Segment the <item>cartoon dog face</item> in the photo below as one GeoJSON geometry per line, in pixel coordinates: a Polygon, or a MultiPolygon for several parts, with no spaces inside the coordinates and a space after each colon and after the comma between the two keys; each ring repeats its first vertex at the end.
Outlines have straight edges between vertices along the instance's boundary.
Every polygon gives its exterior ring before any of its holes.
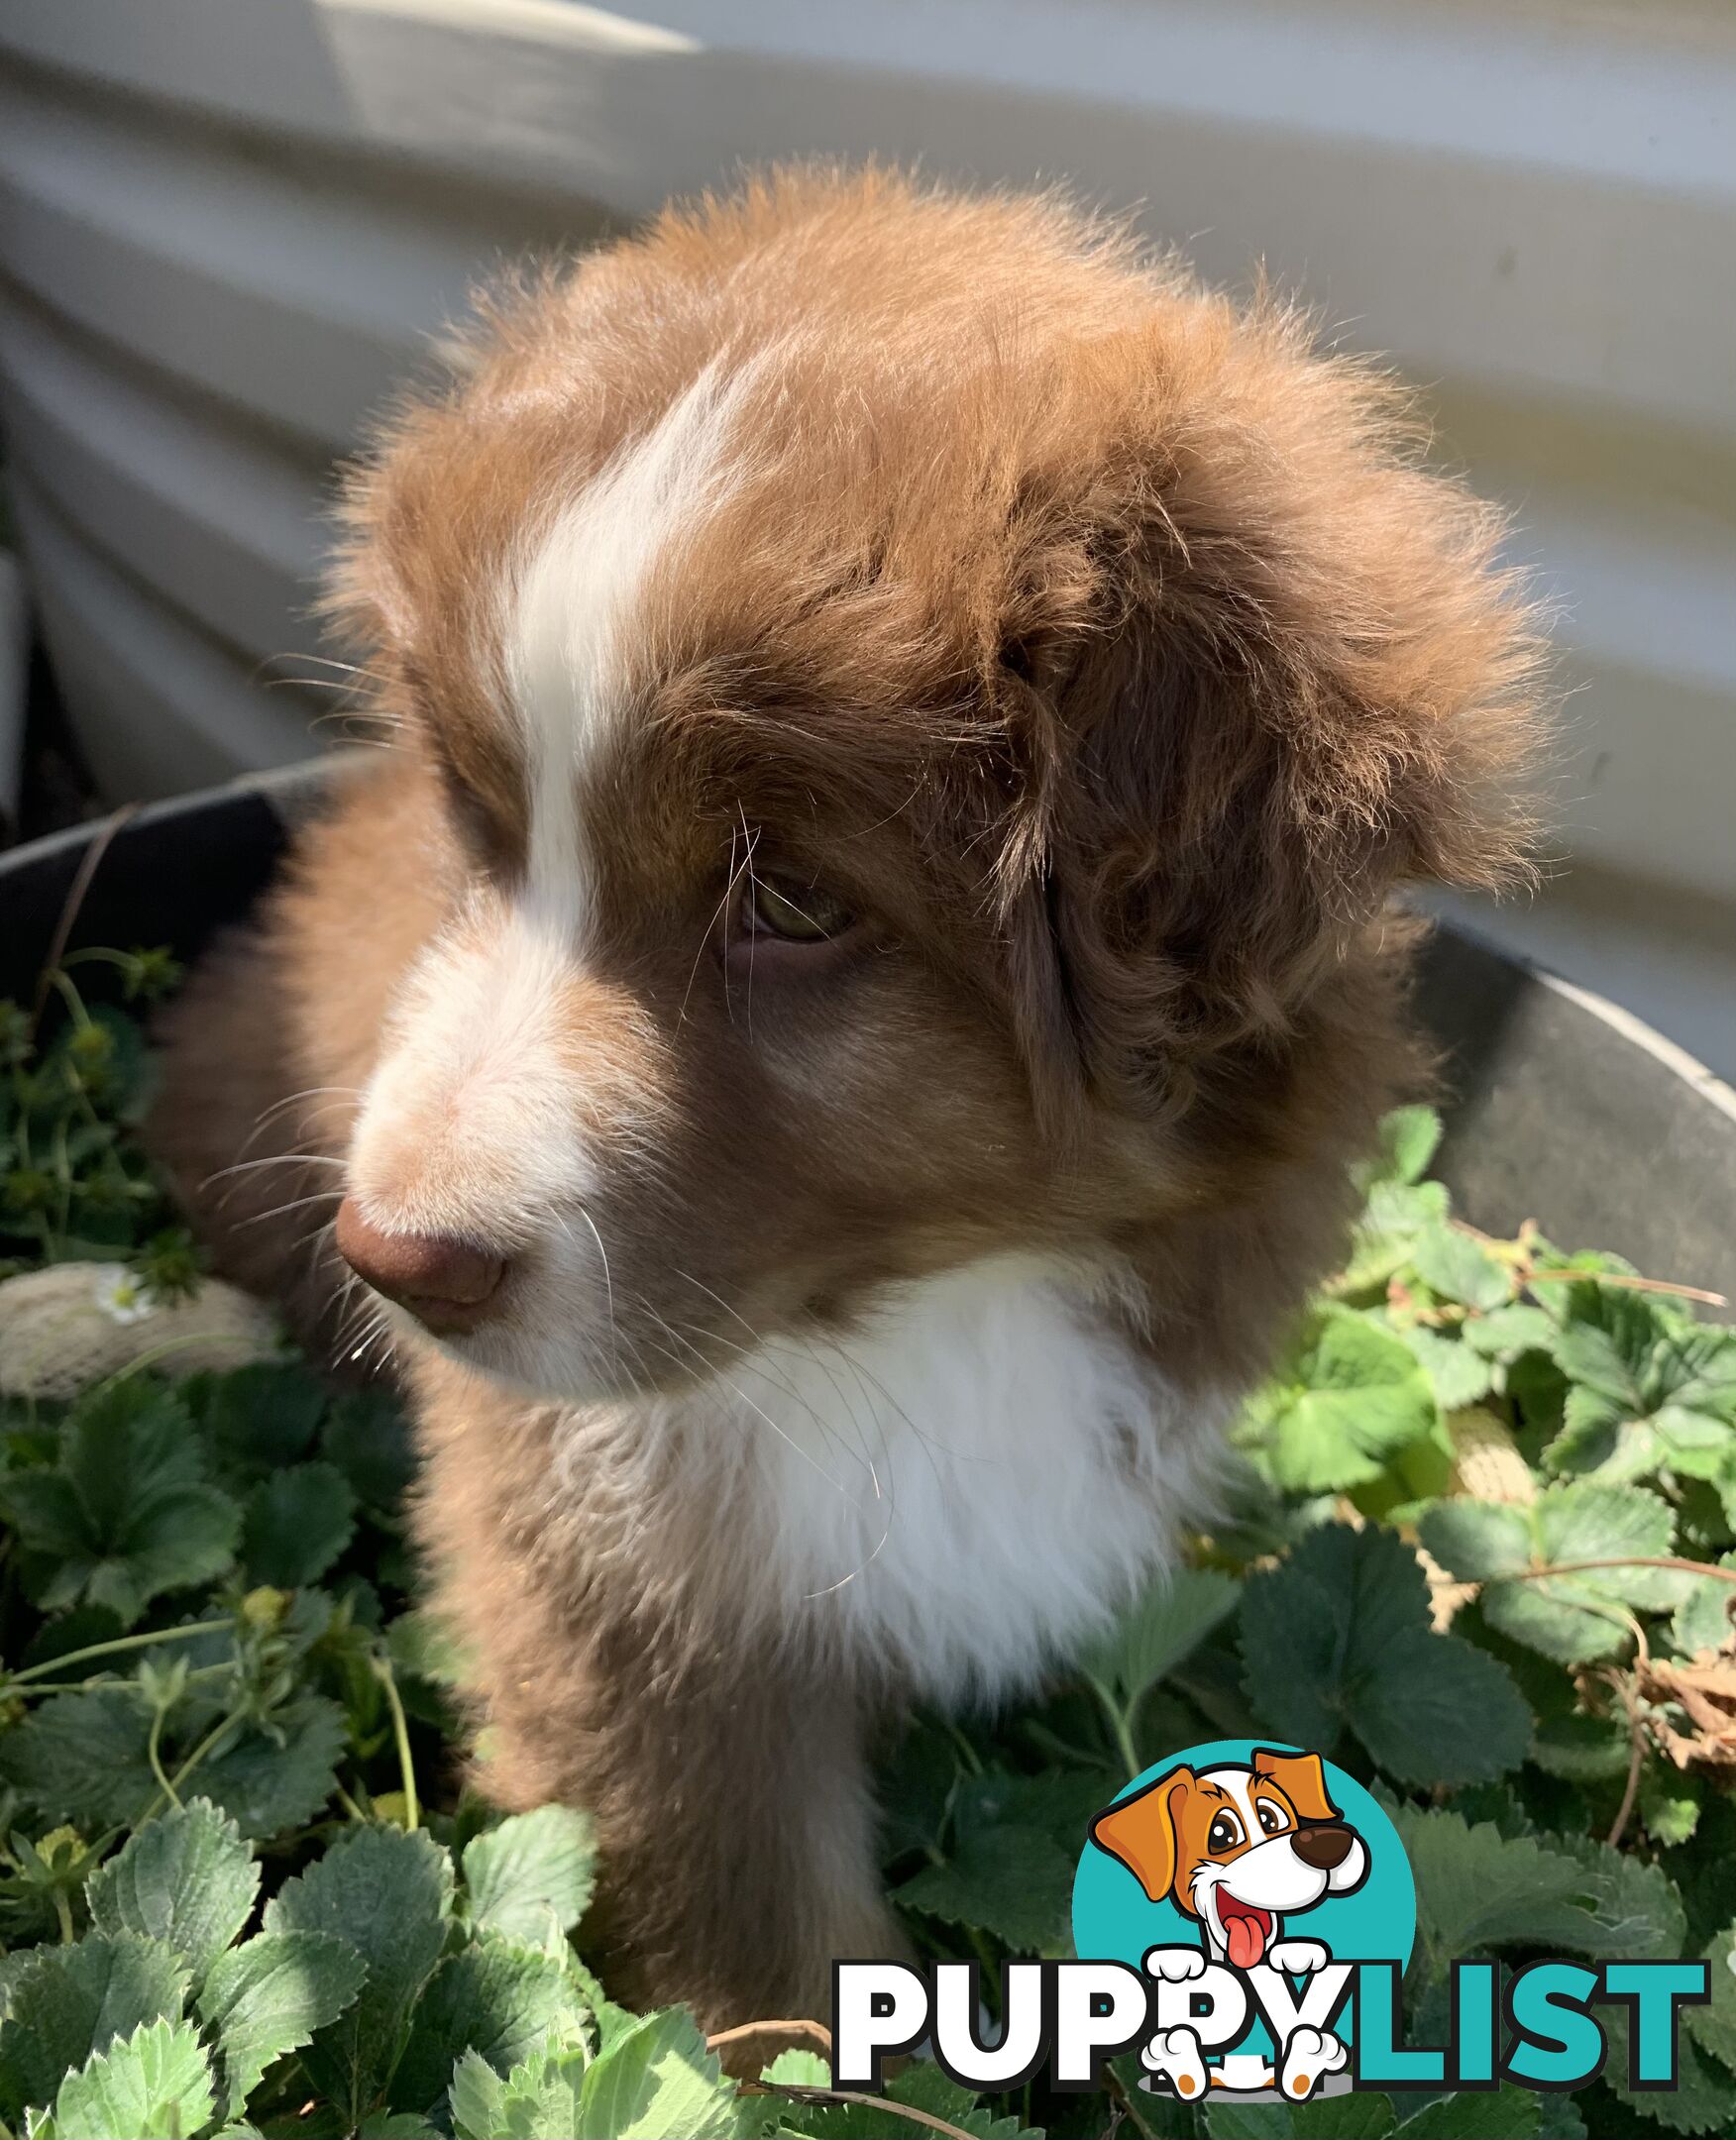
{"type": "Polygon", "coordinates": [[[1358,1887],[1368,1874],[1368,1853],[1362,1839],[1347,1824],[1328,1794],[1321,1758],[1258,1749],[1248,1766],[1226,1766],[1198,1773],[1182,1765],[1100,1814],[1092,1825],[1093,1840],[1132,1871],[1150,1900],[1168,1899],[1202,1925],[1209,1954],[1242,1970],[1255,1967],[1280,1937],[1280,1918],[1358,1887]]]}

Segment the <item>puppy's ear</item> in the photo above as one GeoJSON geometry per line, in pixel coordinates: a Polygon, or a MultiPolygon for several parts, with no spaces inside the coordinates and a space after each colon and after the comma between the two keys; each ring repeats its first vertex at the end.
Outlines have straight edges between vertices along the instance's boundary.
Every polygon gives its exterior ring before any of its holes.
{"type": "MultiPolygon", "coordinates": [[[[1177,1822],[1179,1802],[1195,1783],[1194,1771],[1184,1766],[1172,1770],[1136,1795],[1118,1802],[1098,1815],[1091,1825],[1092,1841],[1131,1870],[1148,1898],[1154,1901],[1169,1895],[1175,1884],[1178,1860],[1177,1822]]],[[[1177,1892],[1173,1899],[1192,1915],[1191,1899],[1177,1892]]]]}
{"type": "Polygon", "coordinates": [[[1541,637],[1523,587],[1495,556],[1502,522],[1455,482],[1420,469],[1402,401],[1365,367],[1311,353],[1302,324],[1269,304],[1242,317],[1205,299],[1104,355],[1100,398],[1117,402],[1089,500],[1089,598],[1079,538],[1053,543],[1051,578],[1077,603],[1047,720],[1025,724],[1034,814],[1019,827],[1024,852],[1037,858],[1007,920],[1033,1063],[1064,1070],[1063,1019],[1089,1089],[1134,1115],[1173,1110],[1214,1053],[1250,1042],[1277,1046],[1394,887],[1410,881],[1494,889],[1522,874],[1531,825],[1521,775],[1537,742],[1541,637]],[[1142,392],[1128,391],[1116,368],[1141,367],[1142,392]]]}
{"type": "Polygon", "coordinates": [[[1250,1762],[1256,1775],[1268,1777],[1282,1790],[1302,1822],[1337,1821],[1342,1818],[1327,1789],[1322,1759],[1316,1754],[1289,1755],[1266,1749],[1256,1749],[1250,1762]]]}

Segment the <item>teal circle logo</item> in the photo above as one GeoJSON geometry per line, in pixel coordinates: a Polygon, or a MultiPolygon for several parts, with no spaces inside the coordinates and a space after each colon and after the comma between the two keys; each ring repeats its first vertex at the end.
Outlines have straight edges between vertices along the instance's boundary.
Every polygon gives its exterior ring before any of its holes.
{"type": "MultiPolygon", "coordinates": [[[[1416,1894],[1410,1866],[1392,1821],[1366,1788],[1337,1766],[1306,1750],[1255,1740],[1228,1739],[1192,1746],[1142,1771],[1095,1817],[1077,1869],[1071,1905],[1075,1950],[1080,1959],[1117,1961],[1170,1984],[1170,2006],[1187,2030],[1189,1991],[1222,1980],[1222,1973],[1275,1972],[1303,1991],[1332,1965],[1392,1962],[1402,1976],[1415,1940],[1416,1894]]],[[[1177,2077],[1147,2056],[1146,2065],[1184,2098],[1204,2089],[1261,2093],[1276,2086],[1278,2055],[1264,2023],[1255,2019],[1232,2046],[1213,2048],[1203,2023],[1177,2077]]],[[[1319,2029],[1322,2093],[1347,2086],[1352,2018],[1348,2003],[1319,2029]]]]}

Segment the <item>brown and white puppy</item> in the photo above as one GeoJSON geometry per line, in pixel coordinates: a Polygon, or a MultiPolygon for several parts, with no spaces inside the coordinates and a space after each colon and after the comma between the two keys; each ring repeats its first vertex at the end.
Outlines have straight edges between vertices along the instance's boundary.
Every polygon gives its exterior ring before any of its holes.
{"type": "Polygon", "coordinates": [[[612,1931],[632,1996],[691,1998],[712,2024],[823,2006],[830,1960],[895,1946],[876,1878],[864,1734],[898,1702],[996,1696],[1063,1658],[1173,1552],[1227,1414],[1344,1234],[1347,1163],[1412,1070],[1399,1003],[1407,933],[1383,909],[1401,880],[1496,884],[1515,869],[1523,830],[1510,786],[1531,725],[1536,644],[1485,508],[1416,465],[1393,391],[1267,298],[1243,311],[1054,199],[964,198],[881,172],[793,171],[698,206],[494,303],[441,388],[406,400],[351,481],[336,597],[394,740],[376,772],[346,784],[254,929],[212,960],[177,1008],[157,1135],[226,1267],[360,1351],[388,1345],[412,1394],[427,1464],[417,1520],[495,1730],[488,1785],[513,1805],[569,1796],[598,1819],[612,1931]],[[343,1325],[336,1231],[364,1316],[343,1325]]]}

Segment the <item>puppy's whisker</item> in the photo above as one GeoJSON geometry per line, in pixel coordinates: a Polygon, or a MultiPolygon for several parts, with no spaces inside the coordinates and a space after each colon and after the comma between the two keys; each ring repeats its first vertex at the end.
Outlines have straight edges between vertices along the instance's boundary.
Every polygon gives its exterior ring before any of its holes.
{"type": "Polygon", "coordinates": [[[679,1334],[649,1302],[641,1299],[641,1303],[673,1342],[682,1347],[702,1364],[708,1376],[720,1382],[754,1413],[771,1431],[853,1506],[860,1509],[861,1505],[846,1485],[835,1477],[731,1378],[705,1359],[701,1349],[679,1334]]]}
{"type": "MultiPolygon", "coordinates": [[[[198,1185],[199,1193],[207,1191],[220,1182],[266,1168],[286,1166],[343,1168],[347,1162],[331,1155],[295,1152],[271,1155],[237,1161],[206,1176],[198,1185]]],[[[227,1196],[219,1202],[219,1210],[230,1200],[227,1196]]]]}
{"type": "Polygon", "coordinates": [[[862,1464],[874,1485],[876,1499],[880,1497],[879,1483],[872,1464],[863,1453],[850,1447],[838,1432],[803,1394],[792,1377],[761,1348],[745,1346],[700,1324],[669,1325],[666,1321],[665,1328],[694,1332],[713,1343],[725,1346],[738,1359],[751,1362],[755,1371],[768,1379],[809,1417],[828,1444],[851,1461],[862,1464]]]}
{"type": "Polygon", "coordinates": [[[236,1231],[285,1217],[295,1212],[323,1203],[341,1200],[344,1193],[341,1188],[318,1192],[251,1216],[238,1222],[236,1231]]]}
{"type": "MultiPolygon", "coordinates": [[[[742,1312],[693,1273],[670,1265],[672,1275],[705,1295],[708,1301],[715,1301],[725,1316],[732,1316],[747,1333],[751,1346],[736,1346],[737,1351],[749,1357],[768,1375],[777,1367],[777,1374],[782,1377],[782,1385],[831,1444],[841,1447],[841,1452],[867,1470],[873,1486],[873,1497],[880,1501],[880,1477],[867,1450],[850,1397],[814,1343],[805,1343],[803,1349],[828,1381],[856,1432],[861,1448],[851,1448],[842,1443],[839,1434],[803,1396],[792,1376],[778,1366],[770,1341],[760,1335],[742,1312]]],[[[876,1416],[876,1428],[880,1428],[880,1447],[886,1458],[886,1474],[891,1484],[891,1449],[886,1443],[886,1431],[876,1416]]],[[[728,1339],[719,1336],[718,1343],[728,1343],[728,1339]]],[[[700,1325],[690,1325],[690,1329],[700,1329],[700,1325]]],[[[873,1416],[873,1406],[869,1405],[869,1415],[873,1416]]]]}

